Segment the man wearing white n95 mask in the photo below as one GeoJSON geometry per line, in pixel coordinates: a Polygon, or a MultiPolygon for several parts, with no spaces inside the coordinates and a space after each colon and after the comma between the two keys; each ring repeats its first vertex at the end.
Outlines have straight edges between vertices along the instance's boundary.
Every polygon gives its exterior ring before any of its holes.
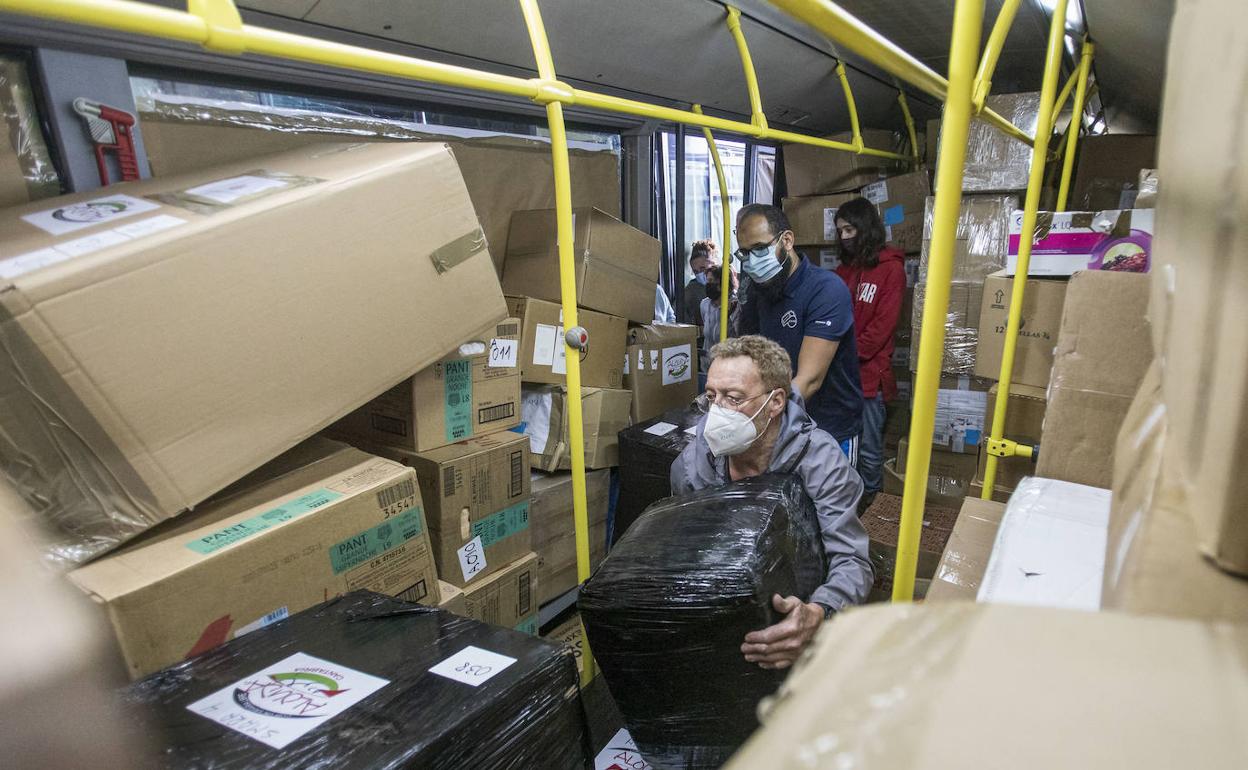
{"type": "Polygon", "coordinates": [[[712,348],[706,390],[698,402],[706,414],[697,427],[696,436],[671,466],[672,493],[678,495],[770,472],[796,474],[815,505],[828,562],[827,578],[806,603],[794,596],[773,596],[773,606],[786,617],[775,625],[747,634],[741,648],[747,660],[766,668],[787,668],[796,660],[825,618],[849,605],[859,604],[867,597],[874,577],[868,554],[868,537],[855,511],[863,489],[861,479],[835,439],[817,427],[802,405],[801,397],[793,387],[789,356],[782,346],[762,336],[750,335],[727,340],[712,348]]]}

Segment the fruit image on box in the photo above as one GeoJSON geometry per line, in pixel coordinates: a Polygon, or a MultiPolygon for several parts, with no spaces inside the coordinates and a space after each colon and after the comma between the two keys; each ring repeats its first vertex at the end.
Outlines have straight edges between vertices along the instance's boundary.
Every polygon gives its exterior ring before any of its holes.
{"type": "MultiPolygon", "coordinates": [[[[1143,273],[1149,271],[1154,217],[1152,208],[1093,212],[1039,212],[1033,237],[1031,260],[1028,272],[1029,276],[1068,276],[1080,270],[1100,270],[1143,273]]],[[[1015,211],[1011,219],[1008,254],[1005,275],[1015,275],[1021,238],[1023,211],[1015,211]]]]}

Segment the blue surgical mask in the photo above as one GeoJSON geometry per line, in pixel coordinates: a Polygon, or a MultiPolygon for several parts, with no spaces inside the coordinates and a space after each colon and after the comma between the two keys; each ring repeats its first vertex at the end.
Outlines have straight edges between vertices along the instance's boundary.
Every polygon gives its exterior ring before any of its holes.
{"type": "Polygon", "coordinates": [[[782,263],[777,257],[778,243],[773,243],[764,249],[752,249],[745,254],[742,270],[757,283],[763,283],[771,279],[781,271],[782,263]]]}
{"type": "Polygon", "coordinates": [[[702,272],[695,275],[695,280],[702,285],[706,285],[708,280],[706,272],[702,272]]]}

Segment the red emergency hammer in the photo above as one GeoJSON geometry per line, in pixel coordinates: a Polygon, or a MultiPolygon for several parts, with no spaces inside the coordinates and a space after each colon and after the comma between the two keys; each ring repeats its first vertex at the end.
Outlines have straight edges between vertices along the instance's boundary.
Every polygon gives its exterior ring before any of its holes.
{"type": "Polygon", "coordinates": [[[88,130],[94,145],[94,151],[101,183],[105,185],[111,184],[105,155],[110,151],[115,155],[121,174],[121,181],[139,180],[140,176],[136,156],[132,130],[136,120],[131,113],[80,97],[73,101],[73,109],[86,121],[88,130]]]}

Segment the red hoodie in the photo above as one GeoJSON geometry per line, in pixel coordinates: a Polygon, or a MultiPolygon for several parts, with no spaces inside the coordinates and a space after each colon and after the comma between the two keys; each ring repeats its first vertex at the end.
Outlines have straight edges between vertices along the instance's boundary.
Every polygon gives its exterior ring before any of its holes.
{"type": "Polygon", "coordinates": [[[862,387],[864,398],[871,399],[882,392],[886,402],[896,397],[897,390],[891,367],[891,360],[894,349],[894,334],[898,321],[906,284],[903,252],[891,246],[886,246],[880,251],[877,265],[872,268],[859,268],[842,265],[835,269],[851,291],[862,387]]]}

